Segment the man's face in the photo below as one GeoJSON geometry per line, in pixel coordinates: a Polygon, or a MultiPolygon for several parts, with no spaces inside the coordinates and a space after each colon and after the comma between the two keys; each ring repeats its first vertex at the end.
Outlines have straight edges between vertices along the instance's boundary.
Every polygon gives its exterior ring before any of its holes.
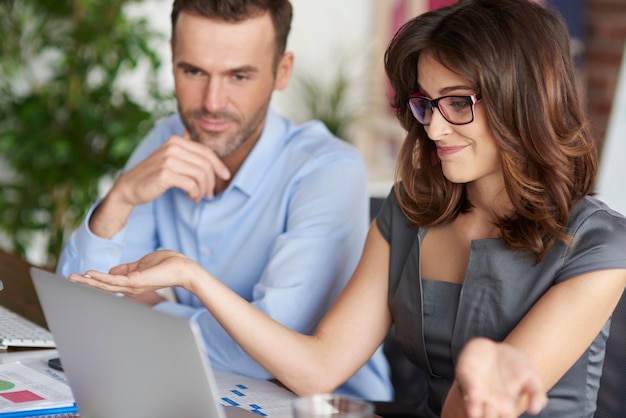
{"type": "Polygon", "coordinates": [[[175,29],[175,36],[172,42],[173,68],[178,106],[184,124],[194,140],[209,146],[222,158],[242,154],[239,158],[245,158],[260,136],[273,90],[286,88],[293,63],[291,54],[285,54],[275,70],[274,61],[276,53],[274,29],[269,14],[236,23],[226,23],[183,12],[179,15],[175,29]]]}

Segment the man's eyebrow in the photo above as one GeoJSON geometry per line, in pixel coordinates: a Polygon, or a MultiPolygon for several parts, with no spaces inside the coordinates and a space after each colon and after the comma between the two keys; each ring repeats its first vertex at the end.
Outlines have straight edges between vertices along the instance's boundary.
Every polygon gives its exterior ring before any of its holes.
{"type": "MultiPolygon", "coordinates": [[[[226,73],[233,74],[242,73],[257,73],[260,71],[257,67],[250,65],[245,65],[238,67],[234,67],[223,72],[226,73]]],[[[187,62],[183,61],[176,63],[176,67],[181,69],[188,70],[192,69],[195,70],[204,71],[202,68],[187,62]]]]}
{"type": "Polygon", "coordinates": [[[196,69],[200,70],[200,68],[187,62],[181,61],[182,62],[177,62],[176,65],[177,68],[188,69],[196,69]]]}
{"type": "Polygon", "coordinates": [[[249,65],[244,65],[246,66],[236,67],[229,70],[230,73],[256,73],[260,71],[257,67],[249,65]]]}

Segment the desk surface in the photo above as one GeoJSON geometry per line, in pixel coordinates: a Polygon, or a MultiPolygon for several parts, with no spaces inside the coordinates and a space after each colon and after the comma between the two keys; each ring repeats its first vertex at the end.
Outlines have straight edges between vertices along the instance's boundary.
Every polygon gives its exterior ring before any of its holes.
{"type": "Polygon", "coordinates": [[[30,264],[15,255],[0,250],[0,279],[3,281],[4,289],[0,291],[0,304],[6,307],[40,325],[48,328],[33,284],[29,273],[30,264]]]}
{"type": "MultiPolygon", "coordinates": [[[[0,293],[0,303],[8,308],[34,322],[47,328],[46,322],[36,292],[30,276],[30,264],[15,255],[0,250],[0,277],[4,284],[4,289],[0,293]]],[[[36,369],[46,368],[48,358],[58,356],[57,350],[43,349],[25,349],[23,350],[0,353],[0,363],[7,363],[15,361],[21,361],[36,369]],[[32,362],[39,362],[39,365],[32,366],[32,362]]],[[[289,404],[295,395],[287,390],[267,381],[256,381],[251,387],[258,386],[260,393],[269,393],[273,397],[269,405],[280,402],[289,404]],[[269,389],[263,389],[264,385],[269,385],[269,389]]],[[[62,415],[71,418],[78,418],[80,415],[62,415]]],[[[252,379],[240,377],[251,383],[252,379]]]]}
{"type": "MultiPolygon", "coordinates": [[[[256,410],[256,408],[250,409],[254,404],[263,405],[262,409],[271,417],[280,418],[291,418],[291,404],[296,395],[270,381],[260,380],[226,372],[214,370],[213,372],[217,383],[217,399],[234,399],[234,392],[243,391],[247,399],[248,405],[242,405],[242,409],[256,410]]],[[[58,356],[58,351],[54,350],[40,350],[6,353],[0,353],[0,364],[19,361],[28,367],[46,374],[47,364],[47,360],[52,357],[58,356]]],[[[67,418],[77,418],[80,414],[62,415],[67,418]]],[[[60,376],[66,378],[65,373],[53,371],[60,376]]],[[[230,413],[226,417],[239,416],[230,413]]],[[[220,403],[227,405],[224,401],[220,403]]],[[[376,416],[373,418],[382,418],[376,416]]]]}

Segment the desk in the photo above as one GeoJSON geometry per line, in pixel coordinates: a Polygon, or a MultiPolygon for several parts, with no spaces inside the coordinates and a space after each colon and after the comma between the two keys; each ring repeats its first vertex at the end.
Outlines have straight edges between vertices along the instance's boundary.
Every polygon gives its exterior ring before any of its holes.
{"type": "MultiPolygon", "coordinates": [[[[292,393],[268,381],[250,378],[226,372],[213,370],[218,388],[218,398],[227,398],[234,399],[233,390],[242,391],[240,384],[246,389],[242,389],[253,402],[264,405],[264,411],[271,411],[276,414],[269,417],[282,418],[291,418],[291,402],[297,397],[292,393]]],[[[46,374],[47,360],[52,357],[58,356],[58,351],[49,349],[45,350],[36,350],[6,353],[0,353],[0,364],[18,361],[31,368],[46,374]]],[[[80,418],[78,414],[63,415],[64,418],[80,418]]],[[[55,371],[53,372],[65,378],[65,373],[55,371]]],[[[239,414],[229,415],[225,417],[239,417],[239,414]]]]}
{"type": "Polygon", "coordinates": [[[46,328],[48,328],[33,284],[29,273],[30,264],[15,255],[0,250],[0,278],[4,284],[4,288],[0,293],[0,304],[1,304],[28,319],[46,328]]]}
{"type": "MultiPolygon", "coordinates": [[[[4,290],[0,294],[0,302],[17,313],[42,325],[47,326],[29,273],[30,265],[26,262],[13,255],[0,251],[0,272],[4,285],[4,290]]],[[[218,384],[219,395],[216,399],[224,399],[232,394],[234,389],[241,391],[241,387],[245,387],[248,400],[263,406],[265,411],[273,411],[269,413],[278,418],[291,418],[291,402],[296,395],[268,381],[254,379],[213,370],[218,384]],[[243,382],[243,386],[238,385],[243,382]]],[[[47,369],[47,360],[59,355],[56,350],[46,349],[31,349],[0,354],[0,363],[9,363],[20,361],[30,368],[40,371],[47,369]]],[[[78,417],[80,415],[71,415],[72,418],[78,417]]],[[[65,377],[65,373],[60,373],[61,377],[65,377]]]]}

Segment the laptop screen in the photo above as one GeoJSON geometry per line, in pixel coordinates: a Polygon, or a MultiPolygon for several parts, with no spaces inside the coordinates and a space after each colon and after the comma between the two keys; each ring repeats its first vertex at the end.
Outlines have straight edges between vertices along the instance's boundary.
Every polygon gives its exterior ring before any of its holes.
{"type": "Polygon", "coordinates": [[[33,267],[30,274],[52,333],[81,416],[150,418],[193,417],[225,418],[224,408],[218,403],[215,380],[209,365],[202,340],[195,325],[185,319],[154,310],[145,305],[72,282],[62,277],[33,267]]]}

